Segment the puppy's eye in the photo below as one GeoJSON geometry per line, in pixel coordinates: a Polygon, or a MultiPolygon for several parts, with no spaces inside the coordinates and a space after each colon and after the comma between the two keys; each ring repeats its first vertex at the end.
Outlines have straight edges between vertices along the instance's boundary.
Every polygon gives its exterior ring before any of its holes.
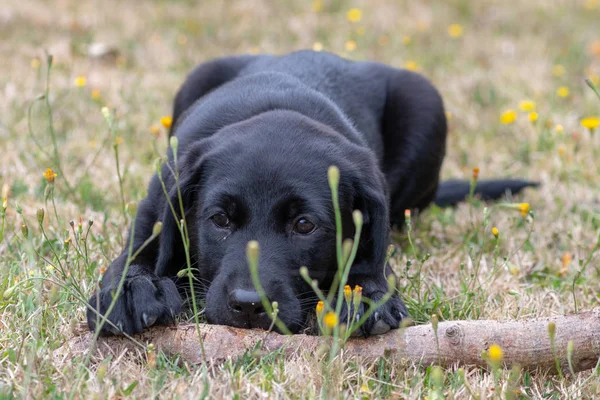
{"type": "Polygon", "coordinates": [[[210,218],[214,224],[218,227],[222,228],[226,228],[230,226],[230,221],[226,214],[222,212],[219,212],[210,218]]]}
{"type": "Polygon", "coordinates": [[[312,233],[315,229],[316,227],[314,223],[305,218],[300,218],[296,223],[293,228],[295,233],[306,235],[312,233]]]}

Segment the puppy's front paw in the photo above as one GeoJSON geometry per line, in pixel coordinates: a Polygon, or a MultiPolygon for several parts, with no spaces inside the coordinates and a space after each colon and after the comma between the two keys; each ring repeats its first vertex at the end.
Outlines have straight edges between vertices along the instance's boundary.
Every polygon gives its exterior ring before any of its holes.
{"type": "MultiPolygon", "coordinates": [[[[166,325],[174,322],[174,318],[181,311],[182,300],[173,281],[167,278],[162,278],[144,271],[139,266],[132,266],[126,278],[121,292],[118,296],[107,319],[113,323],[105,322],[101,328],[101,334],[119,334],[126,333],[130,335],[142,332],[144,328],[157,324],[166,325]]],[[[105,285],[98,294],[94,294],[88,302],[93,309],[88,308],[87,313],[88,327],[95,332],[97,324],[100,320],[97,311],[102,315],[106,314],[115,297],[118,281],[105,285]]]]}
{"type": "MultiPolygon", "coordinates": [[[[394,294],[387,302],[380,306],[365,320],[363,324],[352,333],[352,336],[361,336],[380,335],[385,333],[392,329],[397,329],[404,318],[409,315],[404,304],[397,294],[394,294]]],[[[355,311],[352,305],[349,310],[346,304],[342,307],[340,318],[340,322],[348,323],[348,312],[354,319],[354,323],[358,322],[370,309],[369,305],[362,302],[355,311]]],[[[386,293],[378,290],[373,292],[363,291],[363,296],[370,299],[374,303],[381,300],[386,293]]]]}

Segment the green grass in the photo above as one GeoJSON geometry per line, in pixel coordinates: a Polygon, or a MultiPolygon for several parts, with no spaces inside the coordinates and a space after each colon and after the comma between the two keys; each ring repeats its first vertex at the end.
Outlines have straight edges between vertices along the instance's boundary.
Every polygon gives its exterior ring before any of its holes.
{"type": "Polygon", "coordinates": [[[170,113],[175,92],[193,65],[216,56],[253,52],[283,53],[320,43],[324,49],[358,60],[377,60],[397,67],[414,66],[440,88],[449,116],[448,152],[442,177],[470,179],[473,167],[480,167],[480,178],[509,176],[540,180],[543,186],[506,202],[530,202],[532,212],[525,218],[516,210],[472,200],[454,209],[431,208],[411,219],[410,241],[407,233],[394,233],[395,252],[390,260],[414,321],[464,319],[523,319],[598,308],[600,288],[598,263],[600,163],[600,128],[592,133],[579,124],[584,117],[600,115],[600,102],[583,78],[600,76],[600,38],[596,29],[600,8],[595,2],[495,1],[322,0],[320,10],[314,2],[253,0],[238,2],[147,1],[142,8],[135,2],[53,2],[8,0],[0,14],[0,48],[5,56],[0,59],[0,186],[6,187],[7,203],[0,244],[0,398],[149,398],[349,397],[356,398],[421,398],[510,397],[511,393],[524,398],[588,398],[600,395],[598,381],[587,372],[559,377],[536,372],[424,367],[384,358],[374,361],[325,354],[299,354],[291,359],[278,352],[257,357],[252,353],[219,365],[197,366],[147,350],[100,360],[75,358],[63,366],[52,359],[53,351],[74,335],[86,311],[82,301],[93,291],[101,272],[122,249],[130,221],[122,205],[143,199],[155,158],[164,154],[169,144],[159,118],[170,113]],[[118,57],[95,61],[85,55],[88,44],[103,41],[119,50],[118,57]],[[539,119],[533,124],[517,106],[525,98],[535,101],[539,119]],[[54,56],[52,74],[46,98],[46,76],[44,48],[54,56]],[[48,167],[58,172],[52,196],[42,175],[48,167]],[[518,112],[515,124],[501,125],[500,116],[507,108],[518,112]],[[360,22],[348,22],[346,12],[356,6],[363,12],[360,22]],[[448,26],[457,23],[463,27],[463,36],[449,37],[448,26]],[[110,127],[100,111],[105,106],[111,111],[110,127]],[[83,88],[73,84],[78,75],[88,78],[83,88]],[[561,85],[570,89],[567,98],[556,95],[561,85]],[[45,211],[42,225],[35,214],[42,207],[45,211]],[[490,233],[493,226],[499,228],[498,240],[490,233]],[[346,45],[348,40],[357,42],[353,51],[346,45]],[[119,174],[114,160],[118,149],[119,174]]]}

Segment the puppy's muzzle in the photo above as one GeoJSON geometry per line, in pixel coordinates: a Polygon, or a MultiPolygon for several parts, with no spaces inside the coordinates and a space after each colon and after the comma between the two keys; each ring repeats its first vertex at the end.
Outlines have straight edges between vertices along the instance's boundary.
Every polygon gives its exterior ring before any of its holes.
{"type": "Polygon", "coordinates": [[[228,296],[228,307],[232,310],[235,317],[243,321],[248,321],[252,322],[264,317],[266,312],[261,302],[259,294],[255,290],[233,289],[228,296]]]}

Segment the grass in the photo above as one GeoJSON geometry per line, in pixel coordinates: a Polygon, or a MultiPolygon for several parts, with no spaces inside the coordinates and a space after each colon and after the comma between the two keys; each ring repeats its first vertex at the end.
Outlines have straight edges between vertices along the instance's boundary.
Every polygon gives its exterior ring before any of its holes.
{"type": "Polygon", "coordinates": [[[400,277],[399,286],[415,321],[463,319],[521,319],[567,313],[598,307],[600,289],[597,251],[600,226],[600,208],[598,204],[600,132],[581,127],[582,118],[600,115],[600,102],[584,81],[600,76],[600,41],[596,28],[600,10],[598,2],[494,1],[357,1],[271,2],[256,0],[237,2],[146,1],[142,7],[135,2],[65,0],[56,2],[6,0],[0,13],[1,50],[0,73],[0,186],[6,187],[7,207],[0,226],[0,397],[97,398],[130,397],[192,398],[307,397],[405,398],[476,397],[588,398],[600,395],[599,381],[586,372],[561,377],[518,371],[423,367],[382,359],[372,363],[342,355],[327,365],[328,354],[302,354],[290,360],[275,352],[260,358],[248,356],[219,365],[193,366],[150,350],[104,359],[75,359],[65,367],[53,363],[52,352],[71,336],[84,317],[83,303],[98,281],[100,273],[122,249],[129,220],[123,205],[141,200],[154,167],[153,160],[167,150],[166,129],[160,125],[161,116],[169,116],[175,90],[196,63],[221,55],[252,52],[280,53],[317,46],[357,60],[376,60],[398,67],[416,68],[433,80],[445,99],[450,128],[443,177],[471,177],[474,166],[480,168],[479,178],[510,176],[541,180],[542,186],[508,202],[530,202],[532,212],[524,218],[518,210],[482,203],[475,198],[454,209],[430,209],[411,219],[410,242],[406,233],[394,235],[396,248],[390,262],[400,277]],[[120,54],[99,61],[85,56],[88,45],[97,41],[115,46],[120,54]],[[519,106],[520,100],[534,100],[539,118],[533,124],[519,106]],[[53,55],[52,77],[45,97],[47,79],[44,48],[53,55]],[[499,121],[503,111],[514,109],[517,121],[506,126],[499,121]],[[57,173],[52,194],[42,173],[49,167],[57,173]],[[349,22],[346,12],[353,7],[361,9],[360,22],[349,22]],[[110,127],[100,110],[105,106],[111,111],[110,127]],[[45,209],[42,225],[38,223],[37,209],[45,209]],[[556,94],[561,86],[569,89],[566,98],[556,94]],[[76,77],[86,77],[84,86],[76,86],[76,77]]]}

